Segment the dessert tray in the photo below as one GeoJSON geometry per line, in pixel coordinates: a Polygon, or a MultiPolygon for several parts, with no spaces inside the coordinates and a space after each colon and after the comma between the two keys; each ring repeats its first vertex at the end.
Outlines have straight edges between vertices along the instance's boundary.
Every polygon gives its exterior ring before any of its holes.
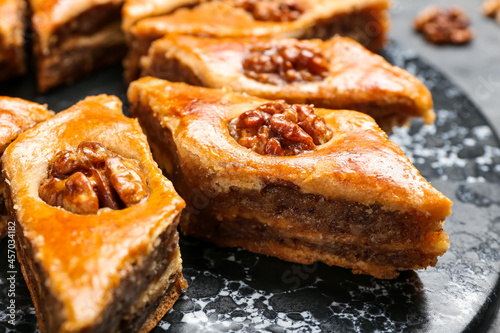
{"type": "MultiPolygon", "coordinates": [[[[486,331],[500,304],[498,295],[500,288],[500,141],[477,107],[449,80],[413,53],[392,42],[381,53],[390,62],[405,69],[420,79],[432,91],[437,119],[434,124],[425,127],[422,120],[413,121],[409,128],[396,128],[390,136],[405,152],[424,177],[454,202],[452,216],[447,219],[445,230],[450,236],[451,246],[435,267],[425,271],[406,271],[394,280],[382,280],[364,275],[354,275],[349,270],[322,264],[300,265],[234,248],[222,248],[187,237],[181,237],[183,273],[190,286],[152,332],[208,332],[257,331],[282,332],[289,331],[318,332],[322,331],[385,332],[414,331],[439,332],[486,331]]],[[[89,95],[105,93],[120,96],[127,110],[126,88],[120,66],[114,66],[47,95],[37,95],[33,76],[0,85],[0,95],[20,97],[40,103],[48,103],[52,110],[63,110],[89,95]]],[[[16,330],[6,323],[8,295],[7,269],[0,269],[0,332],[36,332],[36,315],[19,267],[16,265],[16,330]]],[[[1,241],[0,247],[1,268],[7,267],[7,241],[1,241]]]]}

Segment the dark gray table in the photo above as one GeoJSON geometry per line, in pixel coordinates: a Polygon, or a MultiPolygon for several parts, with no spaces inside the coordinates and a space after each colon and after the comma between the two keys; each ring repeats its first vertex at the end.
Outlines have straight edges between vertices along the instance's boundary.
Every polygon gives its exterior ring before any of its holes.
{"type": "MultiPolygon", "coordinates": [[[[443,72],[467,93],[472,100],[476,103],[491,122],[497,133],[500,133],[500,26],[492,19],[485,18],[482,14],[481,9],[482,0],[393,0],[391,38],[405,46],[414,50],[420,55],[443,72]],[[424,39],[413,31],[412,22],[417,13],[431,4],[449,6],[456,4],[465,9],[471,20],[476,36],[472,43],[465,46],[436,46],[426,43],[424,39]]],[[[488,333],[500,332],[500,314],[495,321],[488,333]]]]}

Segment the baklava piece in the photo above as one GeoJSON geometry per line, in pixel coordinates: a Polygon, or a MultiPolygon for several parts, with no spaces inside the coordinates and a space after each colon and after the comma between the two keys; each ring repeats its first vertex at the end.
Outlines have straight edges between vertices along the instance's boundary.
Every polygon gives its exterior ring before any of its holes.
{"type": "Polygon", "coordinates": [[[2,158],[4,176],[9,184],[11,208],[16,217],[16,248],[19,261],[33,300],[40,332],[149,332],[170,308],[187,285],[183,277],[177,230],[180,214],[185,204],[154,162],[146,138],[137,122],[122,115],[120,100],[116,97],[102,95],[90,97],[23,134],[7,148],[2,158]]]}
{"type": "Polygon", "coordinates": [[[24,74],[26,70],[25,37],[26,24],[26,2],[23,0],[0,0],[0,82],[6,79],[24,74]]]}
{"type": "Polygon", "coordinates": [[[147,77],[132,83],[128,94],[131,104],[131,114],[137,118],[147,135],[156,159],[188,204],[180,224],[182,233],[210,241],[220,246],[240,246],[252,251],[303,264],[319,261],[352,269],[354,273],[369,274],[379,278],[396,278],[400,271],[425,268],[437,264],[437,257],[445,253],[449,245],[448,236],[442,228],[445,219],[451,212],[451,201],[425,181],[400,148],[390,141],[370,117],[360,112],[315,109],[310,106],[261,99],[220,90],[196,87],[147,77]]]}
{"type": "MultiPolygon", "coordinates": [[[[53,115],[52,111],[47,110],[46,106],[16,98],[8,97],[0,97],[0,156],[2,155],[9,144],[13,141],[24,131],[47,119],[53,115]]],[[[2,177],[0,177],[0,239],[7,234],[7,225],[11,217],[6,207],[5,202],[8,196],[7,185],[2,177]]],[[[1,161],[0,166],[1,169],[1,161]]]]}
{"type": "Polygon", "coordinates": [[[35,35],[34,50],[36,60],[38,87],[40,92],[45,92],[57,86],[70,83],[96,69],[104,67],[121,59],[126,52],[125,38],[121,28],[121,11],[124,0],[54,0],[50,1],[40,0],[29,0],[33,11],[32,22],[35,35]]]}
{"type": "Polygon", "coordinates": [[[142,19],[130,28],[129,51],[125,61],[126,79],[130,81],[138,77],[141,57],[146,55],[152,42],[168,34],[184,34],[208,37],[283,37],[328,39],[337,34],[350,37],[360,42],[372,50],[379,50],[384,44],[389,24],[388,12],[389,0],[348,0],[342,1],[320,0],[224,0],[204,3],[191,9],[182,9],[168,15],[142,19]]]}
{"type": "Polygon", "coordinates": [[[241,92],[268,99],[282,99],[290,103],[313,104],[317,107],[332,109],[349,109],[365,112],[374,118],[382,129],[390,131],[393,126],[407,124],[412,117],[422,117],[427,124],[434,122],[433,102],[430,92],[417,78],[400,68],[391,65],[381,57],[372,53],[351,39],[337,36],[328,41],[314,40],[278,39],[219,39],[172,35],[163,38],[153,43],[147,58],[144,57],[142,75],[149,75],[175,82],[179,81],[211,88],[229,88],[234,91],[241,92]]]}

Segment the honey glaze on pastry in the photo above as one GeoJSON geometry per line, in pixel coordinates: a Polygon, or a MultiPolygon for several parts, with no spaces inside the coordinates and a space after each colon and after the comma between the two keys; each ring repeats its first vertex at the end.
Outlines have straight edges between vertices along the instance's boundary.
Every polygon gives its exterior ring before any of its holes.
{"type": "Polygon", "coordinates": [[[136,204],[148,197],[148,191],[146,181],[136,161],[124,158],[111,152],[98,143],[86,141],[81,143],[75,152],[69,151],[59,151],[49,167],[48,177],[42,184],[39,190],[40,198],[52,206],[60,206],[76,214],[96,214],[99,209],[105,207],[113,209],[118,209],[136,204]]]}
{"type": "MultiPolygon", "coordinates": [[[[53,112],[48,110],[46,106],[31,102],[18,98],[6,97],[0,96],[0,157],[10,143],[16,139],[18,135],[40,123],[53,116],[53,112]]],[[[0,239],[7,234],[7,224],[12,218],[5,205],[5,202],[8,198],[8,189],[3,177],[0,180],[0,239]]]]}

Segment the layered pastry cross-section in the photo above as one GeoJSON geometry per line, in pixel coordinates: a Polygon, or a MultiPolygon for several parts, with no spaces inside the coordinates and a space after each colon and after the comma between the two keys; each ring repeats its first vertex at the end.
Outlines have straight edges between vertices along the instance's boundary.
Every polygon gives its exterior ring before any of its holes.
{"type": "Polygon", "coordinates": [[[18,258],[35,306],[40,332],[149,332],[172,306],[186,284],[183,278],[177,228],[180,214],[185,204],[154,162],[146,139],[137,121],[124,117],[119,99],[112,96],[101,95],[89,97],[23,134],[7,148],[2,158],[4,176],[9,185],[9,206],[16,217],[16,247],[18,258]]]}
{"type": "Polygon", "coordinates": [[[40,92],[45,92],[57,86],[70,83],[96,69],[108,65],[121,59],[125,53],[125,38],[121,28],[121,11],[124,0],[29,0],[33,11],[32,20],[33,29],[35,34],[34,49],[37,71],[38,88],[40,92]]]}
{"type": "MultiPolygon", "coordinates": [[[[0,157],[12,141],[16,139],[18,135],[24,131],[49,118],[53,115],[53,112],[48,110],[46,106],[16,98],[0,96],[0,157]]],[[[12,218],[5,205],[5,201],[8,195],[7,186],[3,178],[0,178],[0,239],[7,234],[7,226],[8,220],[12,218]]]]}
{"type": "Polygon", "coordinates": [[[26,4],[25,0],[0,0],[0,81],[26,73],[26,68],[25,40],[26,20],[26,4]]]}
{"type": "Polygon", "coordinates": [[[368,274],[381,278],[396,278],[400,271],[425,268],[437,264],[437,257],[445,253],[449,245],[448,236],[442,228],[444,220],[451,212],[451,201],[426,181],[397,145],[390,141],[371,118],[360,112],[315,109],[307,105],[291,105],[281,101],[271,101],[216,89],[203,88],[146,77],[132,83],[128,92],[132,115],[137,118],[145,131],[156,159],[188,204],[180,224],[182,233],[210,241],[220,246],[240,246],[252,251],[307,265],[319,261],[352,269],[356,273],[368,274]]]}
{"type": "Polygon", "coordinates": [[[229,88],[234,91],[241,92],[268,99],[283,99],[290,103],[313,104],[317,107],[332,109],[347,109],[365,112],[374,118],[384,130],[390,130],[395,125],[407,124],[412,117],[422,117],[427,124],[435,120],[431,93],[417,78],[400,68],[391,65],[380,56],[372,53],[351,39],[337,36],[328,41],[314,40],[279,39],[222,39],[169,35],[154,42],[147,57],[143,59],[142,73],[171,81],[178,81],[211,88],[229,88]]]}
{"type": "Polygon", "coordinates": [[[384,44],[389,24],[388,12],[389,0],[268,0],[264,1],[246,0],[224,0],[205,2],[193,8],[176,10],[173,14],[141,19],[129,28],[128,35],[129,51],[125,61],[125,76],[128,81],[138,78],[141,57],[146,55],[152,42],[166,35],[173,34],[179,34],[221,38],[250,37],[283,37],[328,39],[337,34],[350,37],[360,42],[372,50],[379,50],[384,44]]]}

